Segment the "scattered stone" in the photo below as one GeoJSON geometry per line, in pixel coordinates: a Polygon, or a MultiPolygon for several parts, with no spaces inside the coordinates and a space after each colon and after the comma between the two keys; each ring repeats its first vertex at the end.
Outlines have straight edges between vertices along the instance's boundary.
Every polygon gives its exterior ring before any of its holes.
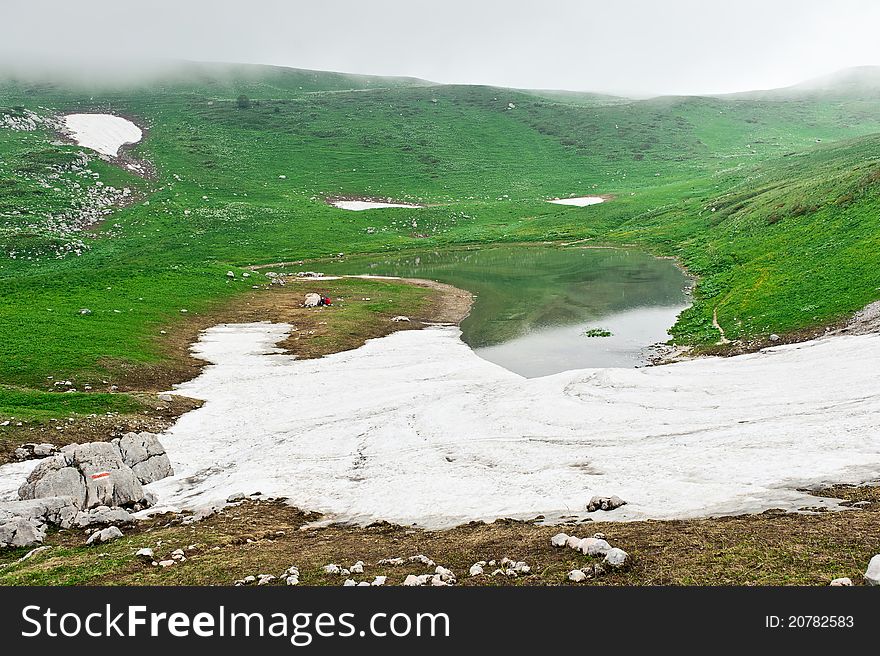
{"type": "Polygon", "coordinates": [[[873,586],[880,586],[880,554],[878,554],[873,556],[864,575],[865,584],[873,586]]]}
{"type": "Polygon", "coordinates": [[[89,537],[86,543],[88,545],[96,543],[106,543],[117,539],[123,536],[123,535],[119,528],[115,526],[110,526],[110,527],[96,531],[89,537]]]}
{"type": "Polygon", "coordinates": [[[565,547],[569,538],[567,534],[563,533],[559,533],[551,538],[551,545],[558,548],[565,547]]]}
{"type": "Polygon", "coordinates": [[[433,560],[422,554],[409,557],[409,562],[416,562],[424,564],[429,567],[433,567],[437,564],[433,560]]]}
{"type": "Polygon", "coordinates": [[[776,334],[771,334],[769,337],[770,341],[775,342],[780,340],[780,336],[776,334]]]}
{"type": "Polygon", "coordinates": [[[594,538],[586,538],[581,541],[578,548],[583,554],[591,556],[605,556],[611,550],[611,546],[606,540],[594,538]]]}
{"type": "Polygon", "coordinates": [[[364,572],[364,562],[359,560],[349,568],[350,573],[355,573],[359,574],[364,572]]]}
{"type": "Polygon", "coordinates": [[[588,578],[586,574],[580,569],[576,569],[569,572],[567,576],[568,580],[572,581],[577,583],[582,582],[588,578]]]}
{"type": "Polygon", "coordinates": [[[176,561],[172,559],[167,559],[169,560],[163,560],[158,562],[158,566],[165,568],[170,567],[176,564],[177,561],[176,561]]]}
{"type": "Polygon", "coordinates": [[[262,586],[267,584],[277,579],[275,576],[270,574],[258,574],[257,586],[262,586]]]}
{"type": "Polygon", "coordinates": [[[149,548],[141,548],[136,551],[135,556],[144,560],[149,561],[153,561],[155,556],[153,549],[149,548]]]}
{"type": "Polygon", "coordinates": [[[479,576],[484,574],[484,570],[483,566],[477,563],[470,567],[469,574],[472,577],[479,576]]]}
{"type": "Polygon", "coordinates": [[[239,493],[235,493],[227,497],[226,502],[229,503],[234,503],[246,500],[246,495],[240,492],[239,493]]]}
{"type": "Polygon", "coordinates": [[[303,307],[318,307],[321,303],[321,296],[316,293],[309,293],[305,295],[305,299],[303,303],[303,307]]]}
{"type": "Polygon", "coordinates": [[[376,576],[370,585],[373,586],[384,586],[387,580],[387,576],[376,576]]]}
{"type": "Polygon", "coordinates": [[[835,578],[830,582],[830,586],[839,587],[848,587],[853,586],[852,580],[848,577],[843,577],[841,578],[835,578]]]}
{"type": "Polygon", "coordinates": [[[566,546],[573,549],[578,549],[582,539],[575,536],[569,536],[566,541],[566,546]]]}
{"type": "Polygon", "coordinates": [[[226,272],[226,277],[232,279],[236,278],[235,277],[235,273],[231,270],[226,272]]]}
{"type": "Polygon", "coordinates": [[[391,319],[392,322],[410,322],[410,318],[406,316],[400,315],[393,317],[391,319]]]}
{"type": "Polygon", "coordinates": [[[329,574],[333,574],[337,575],[341,573],[341,569],[338,565],[330,563],[326,565],[322,568],[325,573],[329,574]]]}
{"type": "Polygon", "coordinates": [[[91,315],[92,311],[88,308],[81,308],[77,313],[83,316],[91,315]]]}
{"type": "Polygon", "coordinates": [[[347,578],[343,585],[345,587],[352,587],[357,585],[357,582],[354,580],[349,578],[348,580],[347,578]]]}
{"type": "Polygon", "coordinates": [[[404,559],[400,557],[391,558],[382,559],[376,564],[381,565],[399,566],[404,564],[404,559]]]}
{"type": "Polygon", "coordinates": [[[597,510],[610,511],[627,504],[619,497],[615,495],[610,497],[597,496],[593,496],[587,505],[587,512],[593,512],[597,510]]]}
{"type": "Polygon", "coordinates": [[[54,455],[59,451],[57,445],[46,443],[25,443],[14,450],[14,456],[18,461],[22,461],[39,458],[42,458],[54,455]]]}
{"type": "Polygon", "coordinates": [[[158,399],[163,402],[172,402],[174,398],[172,394],[162,393],[158,395],[158,399]]]}
{"type": "Polygon", "coordinates": [[[628,566],[630,560],[628,554],[620,548],[611,548],[606,554],[603,562],[614,569],[621,569],[628,566]]]}

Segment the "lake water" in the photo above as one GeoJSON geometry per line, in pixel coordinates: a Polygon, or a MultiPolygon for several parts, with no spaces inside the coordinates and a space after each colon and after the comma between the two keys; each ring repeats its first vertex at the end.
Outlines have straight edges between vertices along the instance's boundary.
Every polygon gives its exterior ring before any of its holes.
{"type": "Polygon", "coordinates": [[[646,347],[669,339],[668,330],[690,302],[686,292],[691,282],[670,260],[659,259],[637,250],[536,246],[503,246],[469,250],[448,250],[405,255],[358,257],[320,267],[327,273],[358,273],[432,279],[473,292],[477,296],[470,315],[461,323],[462,338],[479,356],[529,378],[572,369],[599,367],[636,367],[647,363],[646,347]],[[608,331],[611,336],[586,336],[588,330],[608,331]]]}

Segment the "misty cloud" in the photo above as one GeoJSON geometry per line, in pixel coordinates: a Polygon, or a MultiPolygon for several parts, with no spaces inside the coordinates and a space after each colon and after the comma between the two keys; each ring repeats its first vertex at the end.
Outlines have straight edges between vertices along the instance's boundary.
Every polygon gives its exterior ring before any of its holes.
{"type": "Polygon", "coordinates": [[[0,52],[2,67],[46,75],[52,73],[86,76],[88,68],[115,77],[146,75],[160,70],[164,61],[181,59],[268,64],[369,74],[415,76],[439,82],[477,83],[526,88],[550,88],[628,93],[708,93],[783,86],[849,66],[880,63],[880,42],[875,33],[880,20],[880,4],[869,0],[801,0],[710,2],[691,0],[546,0],[542,2],[451,0],[431,2],[393,0],[251,1],[213,0],[81,0],[75,1],[19,0],[4,3],[4,26],[0,52]]]}

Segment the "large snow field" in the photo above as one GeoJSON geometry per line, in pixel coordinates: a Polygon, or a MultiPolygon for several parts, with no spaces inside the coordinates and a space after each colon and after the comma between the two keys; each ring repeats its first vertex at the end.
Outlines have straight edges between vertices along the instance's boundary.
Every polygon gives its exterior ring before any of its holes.
{"type": "Polygon", "coordinates": [[[379,519],[438,528],[476,519],[545,514],[550,521],[563,515],[584,515],[584,506],[593,494],[622,496],[629,504],[615,511],[593,513],[602,519],[681,518],[834,504],[798,491],[800,487],[825,482],[860,482],[877,476],[880,465],[880,370],[871,364],[880,354],[880,335],[840,336],[726,359],[710,358],[657,367],[579,370],[528,380],[477,357],[450,327],[398,332],[353,350],[314,360],[297,361],[272,347],[290,330],[286,324],[219,325],[205,332],[193,351],[211,363],[195,380],[179,386],[178,393],[207,400],[204,406],[183,416],[163,438],[177,475],[152,485],[163,507],[192,508],[217,503],[237,492],[282,496],[301,508],[322,511],[340,520],[367,521],[379,519]]]}
{"type": "Polygon", "coordinates": [[[130,120],[110,114],[90,113],[80,113],[64,115],[65,126],[71,136],[77,144],[111,157],[117,157],[120,146],[139,142],[142,137],[142,130],[130,120]]]}
{"type": "MultiPolygon", "coordinates": [[[[398,332],[357,349],[314,360],[296,360],[273,347],[291,327],[283,324],[258,323],[217,326],[206,331],[193,350],[210,363],[199,377],[179,387],[176,392],[206,400],[204,406],[183,416],[162,438],[177,474],[148,486],[159,495],[158,509],[189,509],[222,504],[230,494],[260,492],[340,520],[366,522],[377,519],[439,528],[481,518],[583,515],[591,495],[619,495],[629,504],[611,512],[593,512],[595,519],[683,518],[836,504],[797,490],[824,482],[859,482],[876,479],[880,464],[880,370],[872,364],[880,354],[880,335],[840,336],[725,359],[709,358],[658,367],[578,370],[528,380],[475,356],[451,326],[398,332]]],[[[0,499],[11,499],[34,462],[0,466],[0,499]]]]}

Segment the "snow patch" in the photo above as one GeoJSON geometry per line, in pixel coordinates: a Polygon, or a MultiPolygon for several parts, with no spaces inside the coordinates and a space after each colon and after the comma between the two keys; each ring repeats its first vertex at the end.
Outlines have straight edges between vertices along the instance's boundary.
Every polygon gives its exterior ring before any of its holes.
{"type": "Polygon", "coordinates": [[[571,206],[583,207],[602,203],[606,201],[605,197],[597,196],[587,196],[583,197],[567,198],[553,199],[546,202],[555,204],[571,206]]]}
{"type": "Polygon", "coordinates": [[[64,124],[70,135],[77,144],[111,157],[117,157],[120,146],[139,142],[142,137],[142,130],[130,120],[110,114],[89,113],[87,114],[71,114],[64,116],[64,124]]]}
{"type": "Polygon", "coordinates": [[[361,211],[380,208],[406,208],[415,209],[424,207],[420,205],[400,203],[360,200],[337,200],[330,203],[334,206],[341,209],[355,211],[361,211]]]}

